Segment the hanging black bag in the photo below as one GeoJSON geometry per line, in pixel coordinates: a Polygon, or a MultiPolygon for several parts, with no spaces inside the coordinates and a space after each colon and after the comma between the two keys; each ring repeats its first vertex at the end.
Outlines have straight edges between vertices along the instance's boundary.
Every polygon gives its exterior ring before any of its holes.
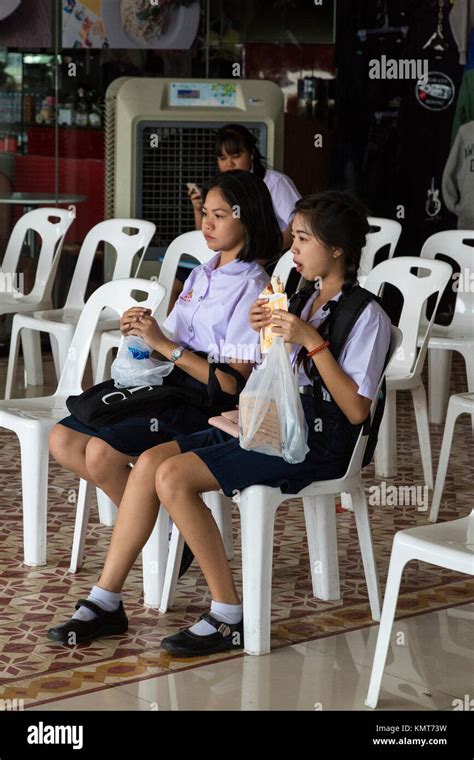
{"type": "MultiPolygon", "coordinates": [[[[195,406],[205,409],[212,416],[234,408],[238,401],[238,396],[245,383],[241,374],[225,363],[209,363],[209,373],[207,386],[194,380],[178,367],[174,367],[173,372],[165,378],[162,386],[139,386],[127,388],[116,388],[112,379],[93,386],[77,396],[69,396],[66,401],[67,408],[79,421],[96,430],[102,427],[112,425],[127,418],[148,413],[152,410],[154,415],[158,415],[160,411],[173,405],[195,406]],[[229,394],[223,391],[215,374],[217,369],[233,376],[237,383],[236,394],[229,394]]],[[[207,353],[197,352],[201,356],[207,358],[207,353]]]]}
{"type": "MultiPolygon", "coordinates": [[[[318,331],[322,337],[330,343],[329,351],[337,361],[354,325],[363,311],[370,302],[375,300],[382,306],[380,299],[372,293],[358,285],[354,285],[349,291],[345,292],[337,302],[331,301],[326,305],[329,314],[318,327],[318,331]]],[[[369,436],[364,455],[362,466],[364,467],[372,461],[378,438],[378,433],[385,408],[386,386],[384,378],[371,424],[370,415],[362,425],[364,434],[369,436]]],[[[322,417],[323,388],[327,389],[314,364],[311,363],[311,375],[315,403],[316,417],[322,417]]],[[[308,286],[296,293],[290,300],[289,311],[299,316],[314,289],[308,286]]],[[[387,362],[387,357],[384,364],[384,370],[387,362]]]]}

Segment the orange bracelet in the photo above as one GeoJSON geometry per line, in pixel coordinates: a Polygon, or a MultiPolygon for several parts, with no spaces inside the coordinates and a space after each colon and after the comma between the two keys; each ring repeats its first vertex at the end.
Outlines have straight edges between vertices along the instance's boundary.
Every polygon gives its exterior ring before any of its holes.
{"type": "Polygon", "coordinates": [[[307,358],[311,358],[316,354],[321,351],[329,347],[330,345],[329,341],[324,341],[324,343],[320,345],[316,348],[311,351],[307,353],[307,358]]]}

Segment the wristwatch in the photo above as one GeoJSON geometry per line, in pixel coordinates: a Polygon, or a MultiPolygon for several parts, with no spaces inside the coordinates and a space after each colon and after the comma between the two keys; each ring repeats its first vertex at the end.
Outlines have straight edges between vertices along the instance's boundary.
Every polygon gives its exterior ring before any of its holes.
{"type": "Polygon", "coordinates": [[[183,346],[178,346],[172,350],[170,360],[173,364],[174,363],[179,360],[183,353],[185,349],[183,346]]]}

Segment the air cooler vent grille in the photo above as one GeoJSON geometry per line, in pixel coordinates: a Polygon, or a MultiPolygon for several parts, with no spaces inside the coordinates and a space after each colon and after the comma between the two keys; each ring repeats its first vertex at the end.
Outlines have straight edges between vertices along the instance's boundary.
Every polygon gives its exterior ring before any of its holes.
{"type": "MultiPolygon", "coordinates": [[[[194,229],[194,219],[192,206],[187,195],[186,182],[194,182],[201,186],[215,175],[217,170],[214,151],[216,131],[227,122],[213,123],[193,122],[142,122],[137,125],[137,167],[136,208],[137,216],[155,223],[158,230],[152,243],[153,249],[163,252],[172,240],[184,232],[194,229]]],[[[261,152],[265,155],[267,142],[267,128],[265,124],[245,123],[250,131],[256,135],[261,152]]]]}
{"type": "MultiPolygon", "coordinates": [[[[105,161],[107,167],[115,167],[115,160],[116,152],[115,148],[116,142],[116,95],[105,98],[105,161]]],[[[104,218],[109,219],[114,218],[115,198],[115,190],[114,186],[115,180],[115,172],[106,171],[105,180],[105,203],[104,218]]]]}

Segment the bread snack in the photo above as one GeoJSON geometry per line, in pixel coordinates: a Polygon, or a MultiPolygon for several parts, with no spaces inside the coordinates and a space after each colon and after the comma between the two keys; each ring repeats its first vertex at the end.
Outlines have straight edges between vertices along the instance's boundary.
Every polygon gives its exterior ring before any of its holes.
{"type": "MultiPolygon", "coordinates": [[[[280,276],[272,276],[271,281],[262,292],[259,297],[268,299],[267,306],[273,310],[278,309],[288,310],[288,301],[287,296],[284,291],[284,286],[279,277],[280,276]]],[[[260,331],[260,346],[262,354],[268,352],[272,345],[273,339],[273,333],[271,329],[271,324],[260,331]]]]}
{"type": "MultiPolygon", "coordinates": [[[[283,449],[283,444],[277,408],[276,403],[274,399],[270,399],[266,402],[262,421],[258,428],[254,431],[250,431],[250,427],[253,422],[254,410],[257,399],[257,395],[246,394],[240,396],[239,403],[239,425],[241,434],[246,442],[246,448],[251,449],[268,446],[279,451],[283,449]]],[[[259,407],[262,403],[262,399],[258,398],[259,407]]]]}

